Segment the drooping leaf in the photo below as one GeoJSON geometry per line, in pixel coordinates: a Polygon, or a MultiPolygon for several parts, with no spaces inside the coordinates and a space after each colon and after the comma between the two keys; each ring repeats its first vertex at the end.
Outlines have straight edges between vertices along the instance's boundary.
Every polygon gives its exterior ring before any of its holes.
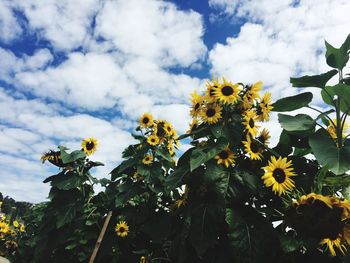
{"type": "Polygon", "coordinates": [[[319,163],[323,166],[327,166],[331,171],[337,175],[342,174],[350,170],[350,146],[345,146],[338,148],[333,140],[329,135],[327,131],[323,129],[319,129],[316,133],[310,136],[309,143],[316,158],[319,163]]]}
{"type": "Polygon", "coordinates": [[[315,122],[309,115],[303,114],[299,114],[295,116],[293,116],[282,114],[278,114],[278,118],[280,125],[281,123],[282,128],[289,132],[312,132],[315,128],[316,123],[315,122]]]}
{"type": "Polygon", "coordinates": [[[309,76],[307,75],[302,77],[296,78],[290,78],[290,82],[291,82],[293,87],[299,87],[297,88],[308,87],[313,87],[324,88],[326,84],[332,77],[338,73],[339,72],[335,69],[319,75],[315,75],[309,76]]]}
{"type": "Polygon", "coordinates": [[[311,92],[306,92],[297,95],[283,98],[277,101],[272,105],[273,107],[273,111],[280,112],[288,111],[292,111],[300,108],[308,106],[308,104],[312,101],[313,95],[311,92]]]}
{"type": "Polygon", "coordinates": [[[336,48],[334,47],[326,41],[325,40],[326,49],[326,53],[325,55],[327,64],[332,67],[340,70],[344,68],[349,59],[349,52],[348,52],[350,48],[350,35],[348,35],[348,36],[340,48],[336,48]]]}

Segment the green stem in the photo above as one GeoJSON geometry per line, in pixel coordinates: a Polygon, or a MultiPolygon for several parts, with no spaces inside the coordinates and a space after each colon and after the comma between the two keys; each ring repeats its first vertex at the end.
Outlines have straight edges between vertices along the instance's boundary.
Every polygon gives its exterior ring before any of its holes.
{"type": "MultiPolygon", "coordinates": [[[[325,113],[317,109],[310,106],[307,106],[307,108],[309,108],[318,112],[322,114],[325,113]]],[[[326,117],[331,123],[335,128],[335,124],[331,118],[327,115],[325,115],[325,119],[326,117]]]]}

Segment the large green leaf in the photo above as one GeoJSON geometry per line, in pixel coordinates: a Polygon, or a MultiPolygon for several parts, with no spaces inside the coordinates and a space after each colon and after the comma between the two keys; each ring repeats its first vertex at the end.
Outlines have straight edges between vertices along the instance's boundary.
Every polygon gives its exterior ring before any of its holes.
{"type": "Polygon", "coordinates": [[[59,189],[63,190],[67,190],[75,188],[81,186],[82,182],[82,178],[78,176],[73,172],[70,172],[66,174],[61,174],[61,175],[56,177],[52,179],[51,184],[52,187],[56,187],[59,189]]]}
{"type": "Polygon", "coordinates": [[[74,151],[70,153],[70,154],[65,151],[65,149],[61,148],[61,153],[60,157],[61,157],[63,163],[65,164],[73,162],[79,159],[85,158],[86,154],[83,151],[79,150],[74,151]]]}
{"type": "Polygon", "coordinates": [[[182,182],[182,181],[184,177],[187,173],[189,173],[190,168],[189,165],[190,157],[194,148],[191,148],[187,151],[179,158],[177,167],[175,169],[170,175],[165,178],[165,185],[168,190],[170,190],[174,189],[183,183],[182,182]]]}
{"type": "Polygon", "coordinates": [[[213,246],[217,240],[220,224],[222,211],[220,207],[214,205],[204,204],[195,207],[192,211],[191,216],[191,226],[189,234],[189,241],[196,251],[199,257],[205,253],[207,249],[213,246]]]}
{"type": "Polygon", "coordinates": [[[333,98],[336,94],[340,100],[341,104],[340,107],[343,112],[346,112],[350,107],[350,85],[342,84],[341,83],[333,86],[327,86],[321,93],[324,102],[330,105],[333,105],[333,98]]]}
{"type": "Polygon", "coordinates": [[[56,227],[59,228],[60,228],[66,224],[71,222],[74,218],[76,214],[76,206],[73,202],[73,204],[69,205],[65,210],[64,214],[63,214],[57,218],[56,227]]]}
{"type": "Polygon", "coordinates": [[[350,48],[350,36],[349,34],[347,38],[340,48],[336,48],[334,47],[326,41],[325,40],[326,49],[326,53],[325,55],[327,64],[332,67],[340,70],[344,68],[349,59],[349,52],[348,52],[350,48]]]}
{"type": "Polygon", "coordinates": [[[316,123],[309,115],[303,114],[299,114],[295,116],[293,116],[282,114],[278,114],[278,118],[280,125],[281,123],[282,128],[289,132],[309,132],[314,130],[316,123]]]}
{"type": "Polygon", "coordinates": [[[316,133],[310,136],[309,143],[316,158],[319,163],[323,166],[327,166],[331,171],[337,175],[342,174],[350,170],[350,146],[344,146],[340,148],[337,147],[333,140],[329,135],[327,131],[323,129],[319,129],[316,133]]]}
{"type": "Polygon", "coordinates": [[[308,104],[312,101],[313,95],[311,92],[306,92],[297,95],[283,98],[277,101],[272,105],[273,107],[273,111],[282,112],[287,111],[291,111],[304,107],[308,106],[308,104]]]}
{"type": "Polygon", "coordinates": [[[199,167],[201,165],[205,163],[209,160],[212,159],[219,153],[227,146],[227,142],[224,140],[219,140],[215,143],[209,143],[205,146],[201,148],[197,148],[193,150],[191,155],[190,162],[190,171],[192,171],[199,167]]]}
{"type": "Polygon", "coordinates": [[[309,76],[307,75],[302,77],[296,78],[290,78],[290,82],[291,82],[293,87],[301,87],[299,88],[306,87],[313,87],[324,88],[326,84],[332,77],[338,73],[339,72],[335,69],[319,75],[315,75],[309,76]]]}

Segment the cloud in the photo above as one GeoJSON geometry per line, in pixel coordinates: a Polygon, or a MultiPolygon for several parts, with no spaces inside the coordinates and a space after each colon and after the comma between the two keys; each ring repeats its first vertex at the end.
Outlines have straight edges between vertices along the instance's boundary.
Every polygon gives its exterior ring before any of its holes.
{"type": "Polygon", "coordinates": [[[116,48],[126,54],[134,56],[138,56],[152,60],[163,66],[169,66],[176,65],[189,66],[199,59],[203,58],[206,48],[202,40],[203,32],[202,18],[199,14],[193,11],[180,11],[174,4],[164,1],[132,0],[126,1],[119,0],[115,1],[106,1],[103,8],[96,18],[96,27],[95,34],[100,37],[112,42],[116,48]]]}
{"type": "Polygon", "coordinates": [[[3,43],[8,43],[18,38],[22,33],[22,29],[15,16],[10,4],[12,2],[5,0],[4,1],[0,1],[0,41],[5,42],[3,43]]]}
{"type": "MultiPolygon", "coordinates": [[[[216,44],[209,54],[209,58],[211,65],[211,72],[215,75],[223,75],[234,81],[250,82],[262,80],[272,93],[273,99],[288,95],[296,94],[299,90],[290,88],[289,77],[307,74],[315,74],[329,70],[324,60],[324,39],[337,46],[343,42],[349,32],[350,17],[345,14],[350,7],[350,3],[346,1],[332,1],[326,0],[314,2],[310,1],[238,1],[223,1],[211,0],[212,7],[220,8],[230,16],[244,18],[249,21],[242,26],[238,37],[227,37],[226,44],[216,44]]],[[[317,104],[322,104],[321,99],[318,94],[313,101],[317,104]]]]}
{"type": "Polygon", "coordinates": [[[40,39],[48,40],[55,50],[68,51],[84,46],[85,41],[91,36],[89,31],[93,18],[99,10],[101,6],[101,1],[97,0],[76,0],[72,1],[68,0],[62,0],[58,1],[54,0],[47,0],[43,1],[29,0],[24,1],[20,0],[12,0],[12,6],[18,10],[22,11],[28,22],[28,28],[40,39]]]}

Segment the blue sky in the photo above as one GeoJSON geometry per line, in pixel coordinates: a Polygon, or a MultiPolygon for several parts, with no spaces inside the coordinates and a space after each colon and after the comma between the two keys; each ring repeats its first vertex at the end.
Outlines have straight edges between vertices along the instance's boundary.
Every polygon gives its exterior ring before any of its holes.
{"type": "MultiPolygon", "coordinates": [[[[134,141],[129,134],[135,126],[138,118],[143,112],[150,112],[157,118],[163,118],[172,122],[180,134],[186,131],[189,121],[189,94],[195,90],[204,90],[206,79],[223,76],[232,81],[251,83],[262,80],[265,90],[271,91],[273,99],[294,94],[299,91],[289,87],[289,76],[318,73],[327,70],[324,60],[323,39],[339,46],[350,32],[349,1],[343,0],[298,1],[288,0],[175,0],[45,0],[0,0],[0,146],[0,191],[17,199],[37,202],[45,200],[49,188],[41,181],[55,171],[47,164],[42,164],[38,161],[42,153],[61,143],[73,149],[79,148],[82,138],[94,136],[99,140],[100,146],[93,158],[107,164],[94,174],[99,178],[108,176],[109,171],[121,161],[121,151],[134,141]]],[[[276,140],[280,131],[275,115],[268,125],[276,140]]],[[[322,106],[320,97],[315,95],[314,104],[322,106]]],[[[181,149],[185,150],[188,146],[184,141],[181,149]]]]}

